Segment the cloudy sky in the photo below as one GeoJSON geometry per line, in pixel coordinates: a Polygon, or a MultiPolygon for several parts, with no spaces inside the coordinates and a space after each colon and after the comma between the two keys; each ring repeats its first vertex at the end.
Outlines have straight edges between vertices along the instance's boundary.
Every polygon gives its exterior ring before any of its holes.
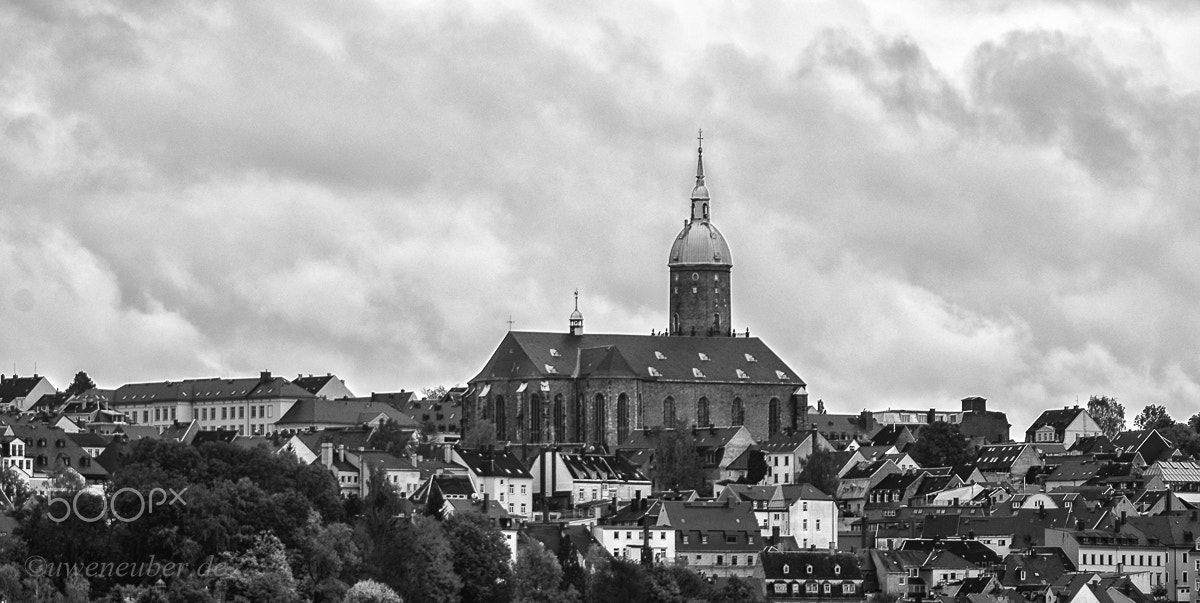
{"type": "Polygon", "coordinates": [[[769,343],[832,409],[956,407],[959,398],[977,394],[1009,412],[1017,436],[1040,410],[1103,394],[1118,396],[1131,417],[1147,403],[1163,404],[1180,420],[1200,410],[1200,94],[1200,11],[1193,2],[923,2],[651,3],[337,2],[47,3],[31,0],[0,5],[0,370],[47,374],[61,388],[81,369],[105,386],[170,378],[335,372],[358,394],[465,382],[479,370],[513,319],[517,330],[564,330],[576,287],[589,331],[645,333],[666,327],[668,249],[684,218],[694,175],[696,130],[702,127],[714,219],[734,251],[733,322],[769,343]]]}

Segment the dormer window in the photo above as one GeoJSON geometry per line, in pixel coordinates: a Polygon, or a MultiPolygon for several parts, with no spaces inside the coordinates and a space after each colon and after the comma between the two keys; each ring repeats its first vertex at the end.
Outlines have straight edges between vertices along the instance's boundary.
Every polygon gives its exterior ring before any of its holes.
{"type": "Polygon", "coordinates": [[[781,380],[785,380],[789,379],[788,374],[782,371],[776,370],[775,373],[776,371],[777,378],[781,380]]]}
{"type": "Polygon", "coordinates": [[[558,351],[558,350],[551,348],[549,351],[551,356],[554,357],[561,357],[561,355],[558,351]]]}
{"type": "Polygon", "coordinates": [[[806,566],[806,573],[810,575],[813,573],[813,566],[810,564],[806,566]]]}
{"type": "Polygon", "coordinates": [[[551,374],[557,374],[557,370],[554,366],[547,364],[544,365],[545,371],[546,373],[551,374]]]}
{"type": "Polygon", "coordinates": [[[747,362],[757,362],[756,358],[752,355],[748,353],[744,355],[747,362]]]}
{"type": "Polygon", "coordinates": [[[710,358],[704,353],[700,352],[699,354],[698,352],[698,356],[701,361],[710,361],[710,358]]]}
{"type": "Polygon", "coordinates": [[[693,371],[694,377],[699,378],[705,378],[705,376],[702,371],[701,371],[697,368],[693,367],[693,371]]]}
{"type": "Polygon", "coordinates": [[[648,371],[650,376],[653,377],[661,377],[661,373],[654,367],[650,366],[652,367],[648,367],[648,371]]]}
{"type": "Polygon", "coordinates": [[[783,567],[783,572],[786,576],[790,571],[790,567],[788,564],[784,564],[783,567]]]}
{"type": "Polygon", "coordinates": [[[835,575],[839,575],[840,577],[841,571],[840,565],[836,564],[833,567],[833,571],[835,575]]]}
{"type": "Polygon", "coordinates": [[[667,358],[663,353],[659,351],[655,351],[655,356],[657,360],[666,360],[667,358]]]}
{"type": "Polygon", "coordinates": [[[747,373],[741,369],[736,369],[736,373],[738,378],[741,379],[747,379],[749,378],[747,373]]]}

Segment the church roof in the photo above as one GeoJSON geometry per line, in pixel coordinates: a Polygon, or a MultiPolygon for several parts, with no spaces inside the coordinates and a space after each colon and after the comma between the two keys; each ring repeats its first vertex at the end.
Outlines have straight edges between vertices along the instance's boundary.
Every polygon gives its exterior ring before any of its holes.
{"type": "Polygon", "coordinates": [[[683,265],[709,265],[732,266],[731,254],[727,242],[723,236],[711,222],[692,220],[684,225],[681,231],[672,244],[668,265],[672,266],[683,265]]]}
{"type": "Polygon", "coordinates": [[[561,333],[512,331],[508,333],[481,371],[470,381],[573,378],[597,376],[650,380],[725,383],[781,384],[805,387],[805,382],[758,338],[730,337],[703,337],[595,334],[573,335],[561,333]]]}

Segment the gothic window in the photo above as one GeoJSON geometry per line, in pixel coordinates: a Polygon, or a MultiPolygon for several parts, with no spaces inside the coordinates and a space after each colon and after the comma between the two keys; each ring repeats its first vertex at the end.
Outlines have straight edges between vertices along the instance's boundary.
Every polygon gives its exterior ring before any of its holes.
{"type": "Polygon", "coordinates": [[[674,428],[676,424],[675,402],[673,397],[669,396],[663,400],[663,426],[667,428],[674,428]]]}
{"type": "Polygon", "coordinates": [[[678,335],[680,331],[679,317],[679,313],[674,313],[672,317],[672,324],[671,333],[678,335]]]}
{"type": "Polygon", "coordinates": [[[597,445],[602,445],[606,443],[606,406],[603,394],[596,394],[595,398],[594,411],[595,417],[593,427],[594,443],[597,445]]]}
{"type": "Polygon", "coordinates": [[[629,408],[628,397],[625,393],[621,393],[618,398],[617,405],[617,434],[618,444],[625,442],[629,432],[629,408]]]}
{"type": "Polygon", "coordinates": [[[586,427],[585,422],[586,418],[584,397],[582,393],[576,397],[574,418],[575,420],[575,436],[574,441],[582,443],[586,441],[586,427]]]}
{"type": "Polygon", "coordinates": [[[706,427],[710,426],[709,415],[709,400],[705,397],[701,397],[697,403],[697,427],[706,427]]]}
{"type": "Polygon", "coordinates": [[[771,398],[769,404],[769,435],[772,436],[780,432],[781,425],[781,406],[778,398],[771,398]]]}
{"type": "Polygon", "coordinates": [[[566,418],[564,406],[564,398],[561,393],[555,395],[553,404],[554,438],[556,442],[564,441],[566,434],[566,418]]]}
{"type": "Polygon", "coordinates": [[[503,440],[507,438],[506,425],[506,403],[503,395],[498,395],[495,399],[494,419],[496,428],[496,436],[498,440],[503,440]]]}
{"type": "Polygon", "coordinates": [[[530,428],[529,433],[531,442],[542,442],[543,413],[541,395],[533,394],[530,397],[530,428]]]}
{"type": "Polygon", "coordinates": [[[741,398],[735,398],[732,404],[731,426],[739,426],[744,424],[745,414],[744,404],[741,398]]]}

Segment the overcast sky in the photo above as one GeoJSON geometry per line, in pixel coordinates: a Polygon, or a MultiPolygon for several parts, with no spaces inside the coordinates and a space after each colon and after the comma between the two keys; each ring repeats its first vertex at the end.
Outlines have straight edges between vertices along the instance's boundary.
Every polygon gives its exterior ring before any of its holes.
{"type": "Polygon", "coordinates": [[[47,374],[61,389],[82,369],[104,386],[159,379],[334,372],[357,394],[465,383],[480,369],[513,320],[519,330],[565,330],[576,287],[588,332],[650,333],[667,325],[667,254],[686,214],[695,166],[696,130],[702,127],[713,218],[733,249],[733,326],[763,338],[834,412],[903,407],[956,409],[960,398],[977,394],[1008,413],[1017,438],[1042,408],[1085,402],[1091,393],[1118,396],[1131,419],[1145,404],[1164,404],[1178,420],[1200,411],[1200,36],[1200,11],[1193,2],[793,2],[667,3],[323,2],[28,2],[0,5],[0,370],[47,374]]]}

